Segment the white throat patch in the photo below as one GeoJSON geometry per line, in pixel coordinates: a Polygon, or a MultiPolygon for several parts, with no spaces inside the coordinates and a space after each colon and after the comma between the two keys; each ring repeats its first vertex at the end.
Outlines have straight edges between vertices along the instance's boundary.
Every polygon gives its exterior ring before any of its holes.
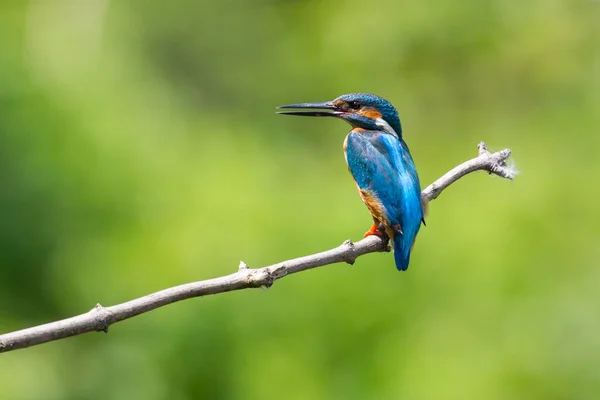
{"type": "Polygon", "coordinates": [[[391,134],[397,138],[398,140],[399,138],[399,137],[397,133],[395,131],[384,119],[380,117],[375,121],[376,125],[382,128],[387,132],[391,134]]]}

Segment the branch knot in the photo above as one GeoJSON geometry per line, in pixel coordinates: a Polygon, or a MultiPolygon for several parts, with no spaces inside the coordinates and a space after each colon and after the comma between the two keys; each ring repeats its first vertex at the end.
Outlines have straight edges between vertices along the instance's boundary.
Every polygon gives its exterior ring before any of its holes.
{"type": "Polygon", "coordinates": [[[356,258],[360,255],[356,252],[356,248],[354,243],[352,240],[348,239],[348,240],[344,241],[340,247],[343,249],[343,261],[350,265],[354,265],[356,258]]]}
{"type": "Polygon", "coordinates": [[[97,313],[96,321],[97,325],[95,330],[105,332],[103,333],[108,333],[108,328],[111,324],[110,320],[111,312],[105,308],[98,302],[95,307],[89,313],[97,313]]]}

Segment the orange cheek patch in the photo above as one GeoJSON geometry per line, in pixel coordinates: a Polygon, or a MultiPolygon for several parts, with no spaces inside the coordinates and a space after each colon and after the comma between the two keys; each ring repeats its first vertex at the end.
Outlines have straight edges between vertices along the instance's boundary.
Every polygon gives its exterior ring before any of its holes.
{"type": "Polygon", "coordinates": [[[370,119],[375,120],[382,117],[382,114],[378,111],[372,108],[364,108],[366,109],[361,109],[357,114],[362,115],[370,119]]]}

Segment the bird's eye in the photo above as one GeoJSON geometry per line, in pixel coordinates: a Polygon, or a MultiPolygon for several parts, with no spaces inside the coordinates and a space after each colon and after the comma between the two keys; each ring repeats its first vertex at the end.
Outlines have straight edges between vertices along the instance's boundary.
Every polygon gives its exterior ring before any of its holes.
{"type": "Polygon", "coordinates": [[[361,106],[359,102],[355,101],[350,101],[348,104],[349,108],[355,110],[357,110],[361,108],[361,106]]]}

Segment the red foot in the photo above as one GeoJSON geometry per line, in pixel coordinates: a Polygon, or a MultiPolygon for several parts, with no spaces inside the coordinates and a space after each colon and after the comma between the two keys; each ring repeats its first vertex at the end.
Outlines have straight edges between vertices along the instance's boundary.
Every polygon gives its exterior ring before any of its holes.
{"type": "Polygon", "coordinates": [[[385,237],[384,236],[383,232],[379,230],[379,223],[374,223],[368,231],[366,232],[364,236],[365,238],[369,236],[374,235],[381,237],[385,237]]]}

